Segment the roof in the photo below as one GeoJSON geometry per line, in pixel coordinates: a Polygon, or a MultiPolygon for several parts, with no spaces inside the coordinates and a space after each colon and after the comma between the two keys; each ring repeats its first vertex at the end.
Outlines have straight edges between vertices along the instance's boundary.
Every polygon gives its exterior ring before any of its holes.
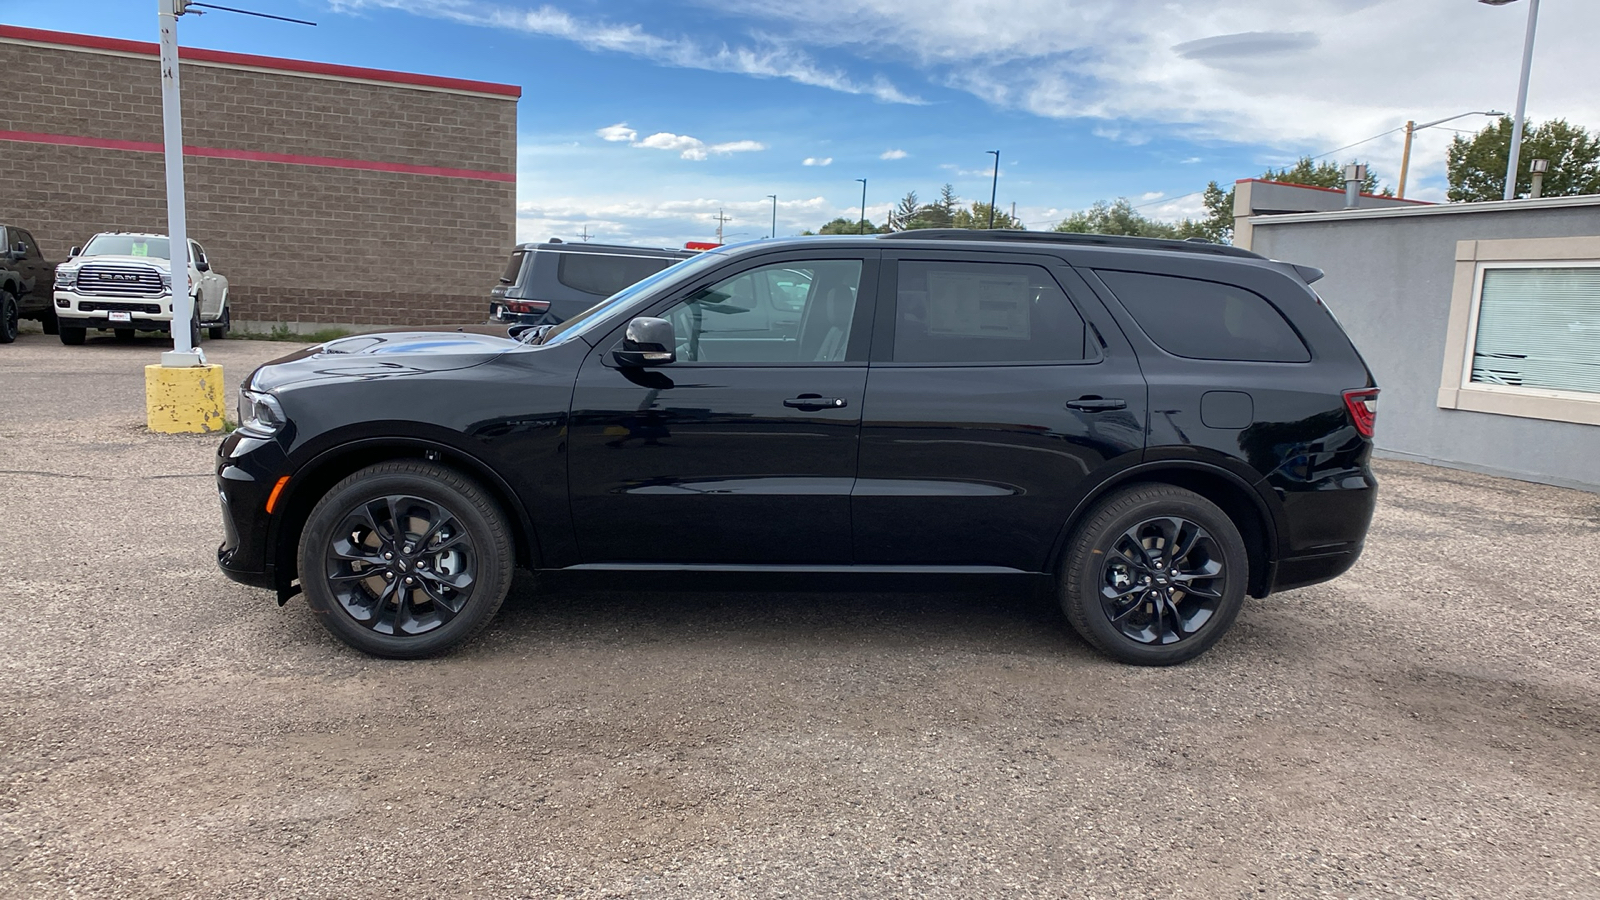
{"type": "MultiPolygon", "coordinates": [[[[1282,186],[1314,191],[1327,192],[1342,195],[1346,193],[1345,189],[1339,188],[1334,188],[1257,178],[1236,179],[1235,184],[1248,183],[1255,183],[1282,186]]],[[[1436,205],[1431,202],[1371,193],[1361,192],[1360,197],[1424,206],[1436,205]]]]}
{"type": "Polygon", "coordinates": [[[560,252],[581,252],[605,255],[661,255],[677,258],[685,258],[696,255],[695,251],[674,248],[583,242],[573,243],[554,238],[544,242],[526,242],[517,244],[515,250],[540,250],[560,252]]]}
{"type": "MultiPolygon", "coordinates": [[[[180,60],[195,63],[278,72],[287,74],[350,81],[372,82],[421,89],[485,95],[514,99],[521,96],[521,87],[513,85],[351,66],[187,47],[179,47],[180,60]]],[[[0,25],[0,41],[53,46],[76,50],[123,55],[159,57],[159,45],[154,43],[6,25],[0,25]]]]}
{"type": "Polygon", "coordinates": [[[1600,195],[1580,195],[1474,202],[1455,202],[1412,207],[1345,209],[1321,212],[1254,216],[1249,219],[1254,228],[1273,225],[1358,219],[1448,215],[1464,215],[1500,212],[1518,212],[1575,207],[1600,207],[1600,195]]]}

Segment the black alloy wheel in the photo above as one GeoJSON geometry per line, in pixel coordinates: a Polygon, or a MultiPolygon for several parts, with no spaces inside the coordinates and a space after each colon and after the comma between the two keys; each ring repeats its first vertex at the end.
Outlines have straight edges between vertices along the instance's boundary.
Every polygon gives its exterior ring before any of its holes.
{"type": "Polygon", "coordinates": [[[1248,575],[1248,556],[1237,527],[1222,510],[1198,494],[1166,484],[1147,484],[1113,494],[1093,510],[1070,542],[1062,587],[1062,603],[1072,625],[1091,645],[1124,662],[1149,665],[1168,665],[1194,658],[1222,636],[1242,607],[1248,575]]]}
{"type": "Polygon", "coordinates": [[[0,343],[11,343],[16,340],[19,330],[19,315],[18,302],[16,296],[8,290],[0,290],[0,343]]]}
{"type": "Polygon", "coordinates": [[[495,614],[509,589],[514,561],[509,533],[501,513],[480,486],[455,471],[432,463],[407,460],[375,465],[346,478],[325,495],[309,516],[300,544],[299,571],[310,604],[332,633],[356,648],[377,656],[412,658],[434,655],[476,635],[495,614]]]}
{"type": "Polygon", "coordinates": [[[220,340],[225,339],[229,331],[231,331],[231,310],[225,307],[220,324],[208,327],[208,337],[212,340],[220,340]]]}

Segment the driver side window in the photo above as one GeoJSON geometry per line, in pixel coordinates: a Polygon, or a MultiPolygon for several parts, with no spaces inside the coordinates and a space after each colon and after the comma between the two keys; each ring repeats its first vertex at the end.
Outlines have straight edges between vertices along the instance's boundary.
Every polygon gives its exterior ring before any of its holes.
{"type": "Polygon", "coordinates": [[[674,325],[678,361],[713,363],[788,363],[844,361],[860,285],[862,264],[858,259],[777,263],[748,270],[701,290],[660,314],[674,325]]]}

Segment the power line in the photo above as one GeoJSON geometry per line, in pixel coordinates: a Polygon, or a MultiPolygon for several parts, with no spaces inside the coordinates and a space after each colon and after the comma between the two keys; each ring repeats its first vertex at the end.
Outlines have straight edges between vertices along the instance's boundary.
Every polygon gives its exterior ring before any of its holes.
{"type": "Polygon", "coordinates": [[[315,26],[315,22],[271,14],[217,5],[190,0],[187,4],[182,5],[186,7],[194,7],[224,11],[299,24],[315,26]]]}

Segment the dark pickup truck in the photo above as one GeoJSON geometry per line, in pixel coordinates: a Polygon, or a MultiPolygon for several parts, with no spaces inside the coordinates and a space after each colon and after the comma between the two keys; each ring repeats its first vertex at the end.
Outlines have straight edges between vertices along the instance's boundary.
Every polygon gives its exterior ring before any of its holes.
{"type": "Polygon", "coordinates": [[[41,322],[47,335],[56,333],[57,323],[51,306],[54,281],[55,264],[44,259],[35,240],[29,231],[14,225],[0,225],[0,310],[0,343],[10,343],[16,339],[20,319],[33,319],[41,322]]]}

